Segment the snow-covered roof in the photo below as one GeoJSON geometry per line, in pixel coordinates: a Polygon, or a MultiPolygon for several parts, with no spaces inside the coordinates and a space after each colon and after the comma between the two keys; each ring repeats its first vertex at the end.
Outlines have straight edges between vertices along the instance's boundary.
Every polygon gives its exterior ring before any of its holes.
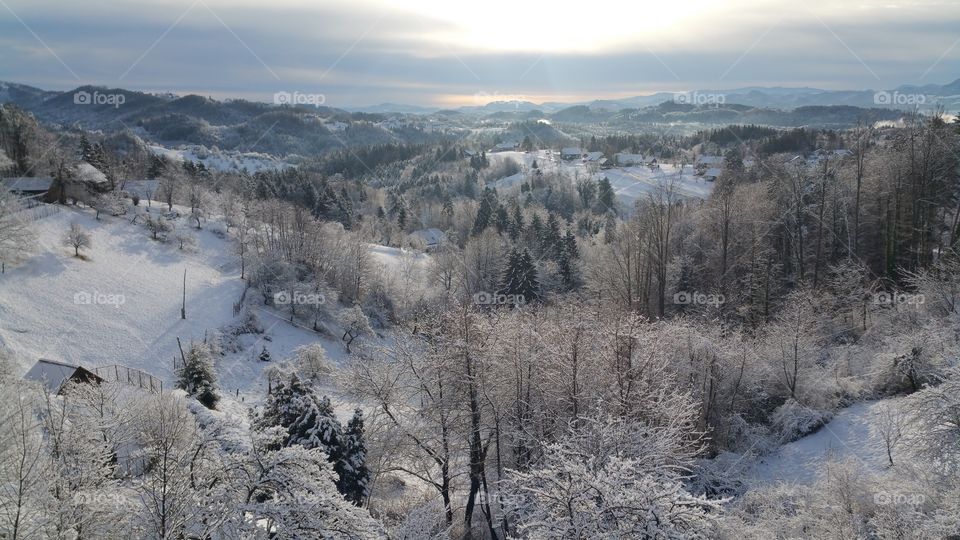
{"type": "Polygon", "coordinates": [[[25,374],[24,378],[30,380],[41,382],[50,391],[55,393],[60,391],[64,384],[67,382],[79,372],[83,377],[95,377],[97,376],[81,367],[51,360],[45,359],[39,359],[35,365],[25,374]]]}
{"type": "Polygon", "coordinates": [[[86,162],[79,162],[76,167],[76,174],[79,181],[96,184],[107,183],[108,180],[104,173],[92,165],[86,162]]]}
{"type": "Polygon", "coordinates": [[[437,246],[446,240],[446,235],[440,230],[436,228],[428,228],[412,232],[410,236],[423,241],[428,246],[437,246]]]}
{"type": "Polygon", "coordinates": [[[14,177],[12,178],[5,178],[0,181],[5,188],[11,191],[34,192],[41,192],[49,190],[54,180],[48,177],[14,177]]]}
{"type": "Polygon", "coordinates": [[[603,152],[596,151],[598,152],[591,152],[587,153],[586,157],[587,161],[598,161],[603,158],[603,152]]]}
{"type": "Polygon", "coordinates": [[[511,149],[516,148],[520,144],[516,142],[503,142],[496,145],[497,150],[498,149],[511,149]]]}
{"type": "Polygon", "coordinates": [[[561,156],[579,156],[583,153],[581,149],[577,147],[569,147],[561,149],[561,156]]]}
{"type": "Polygon", "coordinates": [[[704,176],[709,177],[713,177],[715,178],[720,176],[723,169],[719,168],[708,168],[704,174],[704,176]]]}

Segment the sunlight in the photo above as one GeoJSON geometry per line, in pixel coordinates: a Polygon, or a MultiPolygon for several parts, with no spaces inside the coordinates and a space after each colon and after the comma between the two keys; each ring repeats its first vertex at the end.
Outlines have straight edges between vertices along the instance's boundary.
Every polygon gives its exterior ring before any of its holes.
{"type": "Polygon", "coordinates": [[[683,24],[703,16],[711,9],[705,0],[689,0],[676,4],[659,1],[643,1],[626,3],[615,0],[598,0],[594,2],[515,2],[507,0],[494,0],[469,6],[440,0],[413,0],[401,8],[391,5],[392,9],[401,9],[446,23],[427,37],[431,40],[450,44],[467,49],[497,51],[596,53],[636,44],[650,45],[654,40],[690,32],[683,24]]]}

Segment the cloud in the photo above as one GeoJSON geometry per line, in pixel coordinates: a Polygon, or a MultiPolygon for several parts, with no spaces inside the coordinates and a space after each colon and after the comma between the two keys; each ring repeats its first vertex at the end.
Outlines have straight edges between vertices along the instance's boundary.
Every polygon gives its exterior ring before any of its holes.
{"type": "Polygon", "coordinates": [[[82,82],[147,89],[267,99],[278,90],[324,92],[330,105],[352,106],[385,101],[426,104],[478,93],[541,96],[580,95],[602,97],[707,88],[719,89],[753,85],[816,86],[836,89],[889,88],[905,83],[947,82],[960,71],[960,45],[956,45],[960,6],[943,2],[905,2],[892,7],[870,0],[856,5],[814,0],[799,4],[777,0],[750,0],[723,4],[689,0],[678,4],[640,2],[628,8],[621,2],[518,2],[499,0],[469,5],[428,0],[415,0],[398,5],[379,0],[316,2],[277,0],[267,5],[249,0],[161,0],[130,2],[99,0],[65,4],[55,0],[6,0],[20,20],[0,6],[0,71],[2,78],[52,88],[71,88],[82,82]],[[21,21],[54,51],[48,51],[21,21]]]}

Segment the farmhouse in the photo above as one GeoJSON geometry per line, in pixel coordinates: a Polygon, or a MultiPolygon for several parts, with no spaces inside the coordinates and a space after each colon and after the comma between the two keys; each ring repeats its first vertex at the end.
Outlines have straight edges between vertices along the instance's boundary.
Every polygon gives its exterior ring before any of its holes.
{"type": "Polygon", "coordinates": [[[584,156],[582,149],[578,147],[570,147],[566,148],[561,148],[561,159],[566,160],[571,160],[580,159],[584,156]]]}
{"type": "Polygon", "coordinates": [[[49,177],[13,177],[11,178],[5,178],[0,181],[5,189],[23,196],[41,196],[46,194],[50,189],[53,184],[53,179],[49,177]]]}
{"type": "Polygon", "coordinates": [[[24,375],[25,379],[42,383],[52,393],[59,394],[67,383],[71,382],[93,384],[98,384],[104,381],[101,377],[82,367],[46,359],[39,359],[35,365],[24,375]]]}

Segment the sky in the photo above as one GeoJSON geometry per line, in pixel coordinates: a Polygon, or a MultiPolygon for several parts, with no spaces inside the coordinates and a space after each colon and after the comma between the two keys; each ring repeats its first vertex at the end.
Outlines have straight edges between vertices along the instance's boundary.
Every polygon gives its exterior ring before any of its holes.
{"type": "Polygon", "coordinates": [[[445,0],[0,0],[0,79],[60,91],[91,84],[147,91],[271,101],[276,93],[300,94],[334,107],[355,107],[388,102],[427,106],[479,105],[500,100],[572,102],[643,95],[661,91],[721,90],[751,86],[814,87],[828,89],[892,89],[902,84],[942,84],[960,78],[960,0],[727,0],[632,1],[624,0],[485,0],[481,3],[445,0]]]}

